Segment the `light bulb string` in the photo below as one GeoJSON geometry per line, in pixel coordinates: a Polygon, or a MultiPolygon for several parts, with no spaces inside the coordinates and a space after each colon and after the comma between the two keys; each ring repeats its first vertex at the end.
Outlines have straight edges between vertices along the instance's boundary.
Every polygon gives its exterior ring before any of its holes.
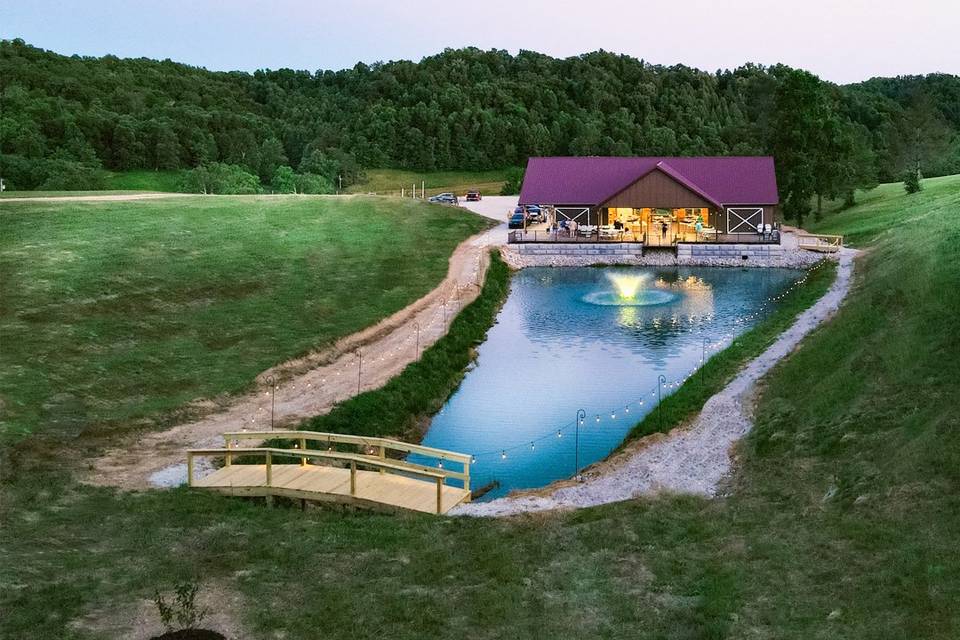
{"type": "MultiPolygon", "coordinates": [[[[550,429],[548,433],[532,439],[525,440],[517,444],[479,452],[472,455],[473,460],[488,456],[496,455],[504,458],[503,454],[520,449],[528,448],[535,443],[556,438],[560,435],[568,433],[570,429],[576,426],[576,421],[571,421],[557,428],[550,429]]],[[[800,278],[795,281],[783,292],[777,296],[768,297],[761,307],[770,302],[780,302],[790,291],[806,282],[810,272],[820,268],[826,263],[827,259],[821,259],[800,278]]],[[[612,421],[621,408],[625,410],[636,405],[642,405],[647,395],[656,395],[659,384],[650,388],[647,394],[628,402],[596,415],[601,421],[606,413],[611,414],[612,421]]],[[[663,383],[663,387],[670,389],[677,388],[692,377],[698,369],[706,364],[704,360],[682,377],[663,383]]],[[[721,339],[706,345],[707,349],[713,351],[726,344],[728,339],[735,338],[736,334],[725,334],[721,339]]],[[[752,317],[759,314],[759,310],[747,316],[752,317]]],[[[586,426],[589,418],[584,418],[582,425],[586,426]]],[[[650,407],[657,407],[655,403],[650,407]]]]}
{"type": "MultiPolygon", "coordinates": [[[[796,289],[806,283],[811,274],[831,261],[827,258],[822,258],[807,269],[805,273],[777,295],[766,297],[755,310],[748,314],[735,317],[728,322],[739,325],[759,317],[767,307],[779,302],[796,289]]],[[[574,423],[569,423],[541,437],[508,447],[477,453],[474,457],[496,454],[517,449],[556,436],[557,432],[563,433],[574,423]]],[[[425,334],[439,321],[443,324],[444,305],[459,299],[454,291],[449,297],[444,297],[442,304],[437,306],[430,315],[425,326],[421,327],[420,332],[425,334]]],[[[405,350],[410,343],[417,339],[417,335],[411,331],[399,344],[373,360],[373,362],[383,362],[391,351],[395,353],[405,350]]],[[[338,376],[345,372],[353,373],[357,366],[357,359],[353,358],[337,370],[332,374],[338,376]]],[[[711,350],[717,349],[731,339],[735,339],[736,333],[724,334],[718,341],[706,345],[711,350]]],[[[670,387],[680,384],[691,376],[700,367],[696,367],[688,374],[664,385],[670,387]]],[[[616,407],[605,413],[615,414],[621,407],[625,408],[637,404],[639,399],[616,407]]],[[[685,332],[692,333],[694,326],[685,332]]],[[[326,383],[326,378],[322,378],[321,383],[326,383]]],[[[700,361],[700,366],[704,365],[706,361],[700,361]]],[[[264,411],[262,405],[257,412],[264,411]]],[[[251,418],[251,422],[255,422],[255,418],[251,418]]],[[[653,393],[657,390],[654,386],[653,393]]],[[[312,387],[311,383],[306,387],[312,387]]],[[[711,313],[710,318],[714,319],[711,313]]]]}

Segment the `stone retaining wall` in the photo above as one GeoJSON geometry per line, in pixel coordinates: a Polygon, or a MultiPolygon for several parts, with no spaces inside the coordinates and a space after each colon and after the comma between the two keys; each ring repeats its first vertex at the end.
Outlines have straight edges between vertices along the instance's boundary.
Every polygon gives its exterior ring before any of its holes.
{"type": "Polygon", "coordinates": [[[807,267],[824,257],[814,252],[788,248],[781,245],[741,244],[678,244],[676,255],[665,248],[652,248],[643,255],[641,244],[579,243],[519,243],[502,246],[501,252],[506,262],[513,268],[520,268],[536,266],[583,266],[611,264],[650,266],[684,265],[693,266],[760,267],[807,267]]]}
{"type": "Polygon", "coordinates": [[[745,262],[775,260],[783,257],[784,253],[783,247],[778,244],[679,244],[677,248],[677,256],[678,260],[691,259],[713,259],[717,258],[730,259],[739,259],[745,262]]]}

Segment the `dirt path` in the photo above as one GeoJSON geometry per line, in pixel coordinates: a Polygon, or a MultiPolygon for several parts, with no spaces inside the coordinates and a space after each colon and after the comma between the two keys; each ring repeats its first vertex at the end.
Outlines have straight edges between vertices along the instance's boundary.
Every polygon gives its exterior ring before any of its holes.
{"type": "Polygon", "coordinates": [[[419,326],[419,353],[446,333],[449,324],[460,308],[476,298],[489,262],[489,248],[505,240],[505,224],[461,242],[450,258],[448,274],[441,284],[427,295],[372,327],[340,340],[331,349],[280,365],[258,375],[256,390],[235,399],[227,406],[196,420],[123,442],[94,461],[86,482],[132,489],[178,485],[186,480],[185,452],[188,448],[223,447],[222,432],[244,428],[262,430],[270,428],[271,416],[270,377],[276,378],[274,424],[279,427],[293,424],[310,417],[327,413],[337,403],[358,393],[358,365],[360,392],[378,388],[402,371],[417,355],[417,322],[419,326]],[[362,360],[355,354],[359,348],[362,360]]]}
{"type": "Polygon", "coordinates": [[[794,323],[765,351],[751,362],[722,390],[708,400],[699,415],[688,425],[674,429],[667,434],[654,434],[629,445],[618,455],[585,471],[583,482],[565,481],[537,491],[521,493],[491,501],[466,504],[450,512],[457,515],[502,516],[519,513],[592,506],[657,494],[662,491],[714,496],[724,476],[728,476],[732,468],[731,447],[751,429],[753,424],[753,402],[757,381],[799,344],[801,340],[836,311],[849,291],[856,250],[842,249],[840,256],[838,273],[835,281],[825,295],[810,308],[799,315],[794,323]]]}

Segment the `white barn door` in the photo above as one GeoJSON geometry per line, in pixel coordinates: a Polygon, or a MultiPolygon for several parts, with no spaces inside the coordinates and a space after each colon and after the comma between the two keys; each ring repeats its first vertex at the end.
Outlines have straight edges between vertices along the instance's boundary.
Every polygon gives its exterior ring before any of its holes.
{"type": "Polygon", "coordinates": [[[739,207],[739,208],[726,208],[727,228],[727,233],[756,233],[758,225],[763,223],[763,207],[739,207]]]}

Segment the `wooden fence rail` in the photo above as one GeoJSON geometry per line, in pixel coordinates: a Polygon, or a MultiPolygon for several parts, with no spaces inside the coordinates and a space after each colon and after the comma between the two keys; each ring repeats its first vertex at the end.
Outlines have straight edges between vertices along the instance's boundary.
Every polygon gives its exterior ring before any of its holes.
{"type": "Polygon", "coordinates": [[[192,449],[187,452],[188,486],[213,490],[232,495],[261,496],[282,496],[307,500],[342,502],[372,507],[381,506],[442,514],[454,506],[470,500],[469,476],[470,455],[386,439],[303,431],[274,431],[254,432],[242,431],[224,434],[226,446],[222,448],[192,449]],[[388,451],[425,455],[439,459],[437,468],[385,456],[388,451]],[[200,478],[196,476],[196,457],[222,458],[224,466],[200,478]],[[239,447],[241,440],[295,440],[294,449],[271,446],[239,447]],[[336,444],[357,445],[361,452],[342,451],[334,448],[336,444]],[[446,459],[462,465],[463,472],[442,466],[446,459]],[[446,483],[451,479],[463,481],[463,488],[446,483]],[[264,464],[248,464],[261,457],[264,464]],[[279,458],[296,462],[277,462],[279,458]]]}
{"type": "MultiPolygon", "coordinates": [[[[275,430],[273,431],[251,431],[229,432],[223,434],[226,448],[235,448],[244,440],[292,440],[301,449],[306,449],[308,442],[321,444],[310,447],[315,450],[325,449],[331,451],[334,445],[352,445],[358,447],[361,455],[366,459],[375,459],[386,460],[388,451],[404,454],[413,454],[437,460],[437,467],[431,467],[403,460],[393,459],[396,463],[405,465],[412,470],[428,470],[443,474],[447,478],[452,478],[462,481],[464,489],[470,490],[470,467],[473,457],[468,454],[404,442],[387,438],[297,430],[275,430]],[[444,465],[451,461],[462,466],[462,472],[444,465]]],[[[226,457],[226,463],[230,465],[233,455],[233,451],[226,457]]],[[[246,452],[245,448],[237,448],[238,453],[246,452]]]]}
{"type": "Polygon", "coordinates": [[[839,235],[800,233],[797,234],[799,248],[809,250],[830,253],[839,251],[843,244],[843,236],[839,235]]]}

